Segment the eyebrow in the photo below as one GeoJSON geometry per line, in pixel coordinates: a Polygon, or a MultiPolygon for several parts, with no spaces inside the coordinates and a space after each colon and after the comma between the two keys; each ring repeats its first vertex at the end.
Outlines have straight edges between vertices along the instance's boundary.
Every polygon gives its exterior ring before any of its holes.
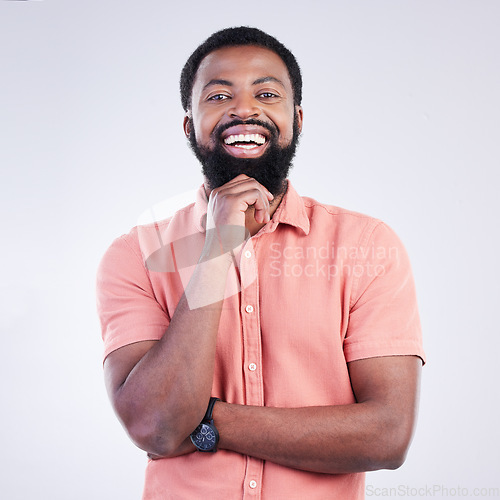
{"type": "MultiPolygon", "coordinates": [[[[274,82],[279,84],[283,87],[285,87],[282,81],[274,77],[270,76],[266,76],[258,79],[253,82],[252,85],[258,85],[264,83],[270,82],[274,82]]],[[[204,90],[211,86],[216,85],[233,86],[233,83],[227,80],[221,79],[212,79],[204,86],[203,90],[204,90]]]]}
{"type": "Polygon", "coordinates": [[[264,83],[270,82],[274,82],[279,84],[284,87],[285,87],[282,81],[276,78],[271,76],[267,76],[267,77],[260,78],[254,81],[253,84],[254,85],[258,85],[264,83]]]}
{"type": "Polygon", "coordinates": [[[231,81],[220,79],[212,79],[204,86],[203,90],[204,90],[210,86],[217,85],[231,86],[233,85],[231,81]]]}

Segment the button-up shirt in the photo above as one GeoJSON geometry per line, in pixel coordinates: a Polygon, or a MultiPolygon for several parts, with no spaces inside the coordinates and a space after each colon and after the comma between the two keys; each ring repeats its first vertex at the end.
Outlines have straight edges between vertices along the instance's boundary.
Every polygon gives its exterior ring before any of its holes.
{"type": "MultiPolygon", "coordinates": [[[[247,240],[234,256],[235,265],[229,272],[218,334],[212,395],[230,403],[256,406],[295,407],[355,404],[347,363],[364,358],[398,355],[415,355],[424,358],[414,284],[406,251],[395,233],[380,220],[301,197],[289,183],[287,191],[271,220],[256,234],[247,240]]],[[[169,322],[198,261],[204,243],[207,197],[201,187],[196,201],[167,220],[137,227],[114,242],[102,260],[98,275],[98,304],[106,356],[114,350],[134,342],[159,339],[168,333],[169,322]]],[[[322,474],[302,471],[225,450],[210,454],[195,453],[174,458],[148,461],[143,499],[195,499],[208,498],[231,499],[364,499],[364,474],[322,474]]],[[[290,450],[295,445],[292,433],[289,437],[290,450]]]]}

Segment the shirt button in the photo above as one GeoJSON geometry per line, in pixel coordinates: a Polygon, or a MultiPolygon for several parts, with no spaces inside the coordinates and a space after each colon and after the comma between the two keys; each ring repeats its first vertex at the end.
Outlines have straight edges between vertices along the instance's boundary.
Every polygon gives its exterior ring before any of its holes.
{"type": "Polygon", "coordinates": [[[254,363],[250,363],[248,368],[249,368],[250,371],[255,371],[257,369],[257,365],[254,363]]]}
{"type": "Polygon", "coordinates": [[[251,305],[247,305],[245,309],[247,313],[252,313],[254,310],[253,306],[251,305]]]}
{"type": "Polygon", "coordinates": [[[246,258],[250,258],[252,254],[251,255],[251,251],[247,250],[248,251],[245,251],[244,255],[246,258]]]}
{"type": "Polygon", "coordinates": [[[257,486],[257,482],[255,480],[251,480],[249,483],[250,488],[255,489],[257,486]]]}

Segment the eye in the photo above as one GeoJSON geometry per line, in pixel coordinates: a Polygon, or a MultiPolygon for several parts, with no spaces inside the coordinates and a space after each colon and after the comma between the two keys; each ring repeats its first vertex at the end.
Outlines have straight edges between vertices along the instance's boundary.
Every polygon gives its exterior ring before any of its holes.
{"type": "Polygon", "coordinates": [[[279,98],[279,96],[278,95],[271,92],[263,92],[261,93],[257,96],[264,99],[268,99],[279,98]]]}
{"type": "Polygon", "coordinates": [[[216,94],[211,96],[206,100],[211,101],[222,101],[230,98],[228,96],[224,94],[216,94]]]}

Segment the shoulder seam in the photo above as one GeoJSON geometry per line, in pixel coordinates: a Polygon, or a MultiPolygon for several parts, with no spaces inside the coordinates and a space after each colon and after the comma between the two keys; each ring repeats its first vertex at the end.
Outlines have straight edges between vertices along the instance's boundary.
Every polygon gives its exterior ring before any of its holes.
{"type": "MultiPolygon", "coordinates": [[[[359,239],[358,244],[358,248],[362,248],[368,244],[374,233],[376,228],[384,224],[383,221],[371,217],[369,222],[366,226],[359,239]]],[[[353,282],[351,295],[349,303],[349,309],[350,311],[356,301],[354,299],[358,291],[360,276],[355,276],[353,282]]],[[[354,265],[357,266],[360,261],[360,254],[363,252],[358,252],[358,256],[354,265]]]]}
{"type": "Polygon", "coordinates": [[[339,212],[335,212],[329,209],[329,205],[325,205],[310,198],[303,199],[304,201],[304,205],[310,208],[315,207],[321,208],[329,214],[333,216],[346,215],[354,217],[361,219],[366,219],[371,220],[378,221],[380,220],[372,216],[354,211],[331,205],[331,207],[337,209],[339,212]]]}

